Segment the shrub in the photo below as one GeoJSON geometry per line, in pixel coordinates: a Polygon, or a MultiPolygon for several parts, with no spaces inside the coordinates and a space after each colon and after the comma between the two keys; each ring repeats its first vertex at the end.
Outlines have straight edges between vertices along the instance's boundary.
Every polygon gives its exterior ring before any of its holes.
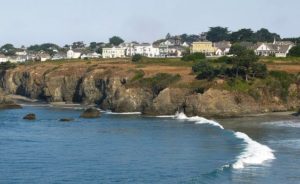
{"type": "Polygon", "coordinates": [[[288,56],[299,57],[300,57],[300,45],[296,45],[298,46],[293,47],[289,52],[288,56]]]}
{"type": "Polygon", "coordinates": [[[215,74],[215,69],[211,64],[206,61],[200,61],[202,62],[197,62],[192,68],[193,72],[197,74],[197,77],[196,78],[200,80],[203,79],[211,79],[215,77],[216,73],[215,74]]]}
{"type": "Polygon", "coordinates": [[[142,60],[143,56],[139,54],[135,54],[132,58],[132,62],[140,62],[142,60]]]}
{"type": "Polygon", "coordinates": [[[1,63],[0,66],[0,71],[5,71],[6,70],[15,68],[17,65],[15,63],[7,62],[3,62],[5,63],[1,63]]]}
{"type": "Polygon", "coordinates": [[[138,70],[136,71],[135,72],[135,76],[131,79],[131,83],[132,82],[139,80],[143,78],[145,74],[143,70],[138,70]]]}
{"type": "Polygon", "coordinates": [[[164,73],[160,73],[150,78],[144,78],[138,81],[138,85],[144,87],[148,87],[152,89],[153,93],[157,95],[158,94],[164,89],[166,88],[173,83],[174,83],[181,79],[181,77],[179,74],[175,75],[168,74],[164,73]]]}
{"type": "Polygon", "coordinates": [[[185,54],[182,58],[183,61],[194,61],[203,59],[207,58],[205,56],[205,54],[201,53],[194,53],[190,54],[185,54]]]}

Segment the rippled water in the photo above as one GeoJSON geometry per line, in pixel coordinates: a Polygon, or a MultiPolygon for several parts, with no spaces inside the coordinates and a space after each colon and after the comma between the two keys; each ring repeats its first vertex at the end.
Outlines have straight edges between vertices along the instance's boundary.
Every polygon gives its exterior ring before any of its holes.
{"type": "MultiPolygon", "coordinates": [[[[136,114],[119,114],[106,113],[99,119],[86,120],[78,118],[82,110],[25,106],[24,109],[16,110],[0,111],[0,183],[150,183],[296,183],[300,182],[299,159],[300,137],[297,119],[288,119],[286,124],[280,119],[270,119],[264,118],[221,120],[221,125],[214,121],[199,124],[199,119],[194,120],[181,118],[163,117],[158,118],[152,117],[146,117],[136,114]],[[242,158],[249,148],[248,139],[260,145],[274,150],[275,160],[271,159],[267,160],[262,163],[251,164],[243,163],[244,168],[236,168],[232,166],[242,158]],[[23,116],[31,112],[36,113],[38,117],[37,121],[30,122],[22,120],[23,116]],[[62,118],[75,118],[75,122],[58,122],[62,118]],[[244,132],[248,134],[238,134],[235,132],[244,132]]],[[[262,153],[266,150],[255,150],[262,153]]]]}

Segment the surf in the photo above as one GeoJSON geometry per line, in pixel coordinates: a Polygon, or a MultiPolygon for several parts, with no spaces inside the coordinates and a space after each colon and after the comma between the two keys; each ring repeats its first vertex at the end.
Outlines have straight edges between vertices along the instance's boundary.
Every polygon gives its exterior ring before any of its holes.
{"type": "MultiPolygon", "coordinates": [[[[232,131],[232,132],[237,139],[241,139],[246,145],[246,146],[243,152],[238,156],[237,157],[235,162],[231,164],[224,166],[225,167],[230,167],[234,169],[242,169],[246,167],[246,166],[255,165],[261,165],[265,163],[267,161],[276,159],[273,150],[267,146],[259,143],[250,138],[247,134],[240,132],[236,132],[232,131]]],[[[176,114],[173,119],[179,120],[183,120],[188,121],[195,122],[195,124],[208,124],[215,127],[225,130],[223,126],[219,123],[215,121],[207,119],[202,117],[196,116],[192,117],[188,117],[183,113],[176,113],[176,114]]]]}

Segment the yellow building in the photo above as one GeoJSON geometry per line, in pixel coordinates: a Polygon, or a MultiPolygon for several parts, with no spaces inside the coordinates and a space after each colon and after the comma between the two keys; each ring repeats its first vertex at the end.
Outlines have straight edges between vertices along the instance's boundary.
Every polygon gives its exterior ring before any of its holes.
{"type": "Polygon", "coordinates": [[[212,42],[204,41],[206,42],[193,42],[192,45],[191,51],[192,53],[196,53],[198,52],[203,53],[207,55],[214,55],[217,49],[214,47],[212,42]]]}

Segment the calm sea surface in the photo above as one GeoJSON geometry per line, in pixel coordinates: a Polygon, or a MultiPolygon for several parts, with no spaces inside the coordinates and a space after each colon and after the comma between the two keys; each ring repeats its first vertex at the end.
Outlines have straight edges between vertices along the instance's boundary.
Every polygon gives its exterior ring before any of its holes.
{"type": "Polygon", "coordinates": [[[289,117],[263,117],[219,120],[220,125],[215,121],[209,121],[197,118],[192,119],[165,117],[146,117],[139,115],[131,115],[104,113],[100,119],[82,119],[78,118],[82,110],[57,108],[38,106],[26,106],[19,110],[8,110],[0,111],[0,184],[28,183],[32,184],[63,183],[167,183],[235,183],[239,184],[266,183],[281,184],[300,183],[300,119],[289,117]],[[21,118],[28,113],[35,113],[38,119],[34,121],[25,121],[21,118]],[[75,118],[75,122],[58,122],[62,118],[75,118]]]}

